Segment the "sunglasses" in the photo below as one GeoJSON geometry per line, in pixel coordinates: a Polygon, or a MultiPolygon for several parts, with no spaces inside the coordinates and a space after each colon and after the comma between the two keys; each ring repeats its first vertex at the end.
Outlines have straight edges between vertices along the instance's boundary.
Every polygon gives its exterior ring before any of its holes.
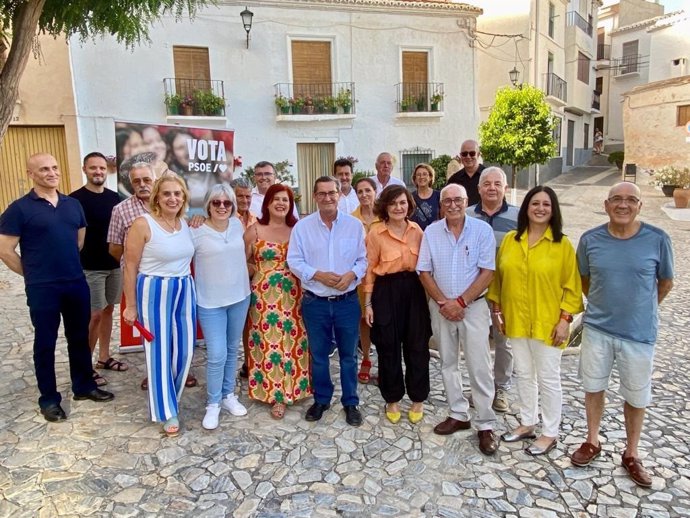
{"type": "Polygon", "coordinates": [[[216,199],[211,201],[211,203],[214,207],[218,207],[222,206],[227,209],[228,208],[232,207],[232,202],[228,200],[220,200],[216,199]]]}
{"type": "Polygon", "coordinates": [[[473,157],[477,156],[477,152],[475,151],[462,151],[460,154],[461,157],[473,157]]]}

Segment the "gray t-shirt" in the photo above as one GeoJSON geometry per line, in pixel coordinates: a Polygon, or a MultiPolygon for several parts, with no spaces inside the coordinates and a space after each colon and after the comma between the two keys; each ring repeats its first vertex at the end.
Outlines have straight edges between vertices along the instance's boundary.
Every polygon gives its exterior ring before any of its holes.
{"type": "Polygon", "coordinates": [[[577,257],[580,274],[590,278],[588,303],[584,318],[584,323],[600,331],[618,338],[654,345],[657,337],[658,317],[658,299],[657,284],[658,280],[673,278],[673,252],[670,238],[663,230],[642,222],[639,232],[629,239],[619,239],[609,233],[607,224],[588,230],[580,239],[577,251],[577,257]]]}

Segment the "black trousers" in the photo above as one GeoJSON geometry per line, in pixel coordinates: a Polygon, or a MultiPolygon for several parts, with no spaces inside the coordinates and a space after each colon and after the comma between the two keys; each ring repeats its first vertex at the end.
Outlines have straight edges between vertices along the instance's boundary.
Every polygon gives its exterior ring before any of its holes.
{"type": "Polygon", "coordinates": [[[406,391],[412,402],[421,402],[427,399],[430,390],[429,373],[429,365],[430,357],[428,345],[432,333],[429,312],[425,292],[416,272],[404,271],[377,277],[375,283],[371,300],[374,314],[374,321],[371,332],[371,339],[377,348],[379,368],[379,388],[384,399],[388,403],[400,401],[406,391]],[[405,372],[404,377],[402,363],[403,358],[405,363],[405,372]]]}

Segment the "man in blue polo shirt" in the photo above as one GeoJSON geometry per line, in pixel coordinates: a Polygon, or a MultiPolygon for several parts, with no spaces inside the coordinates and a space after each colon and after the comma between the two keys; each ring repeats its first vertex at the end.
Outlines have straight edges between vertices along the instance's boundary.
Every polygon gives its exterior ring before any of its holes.
{"type": "MultiPolygon", "coordinates": [[[[482,170],[479,177],[478,189],[480,202],[467,208],[466,215],[478,218],[488,223],[492,227],[498,250],[506,233],[517,228],[518,208],[507,203],[505,199],[505,192],[507,185],[507,179],[504,171],[497,167],[489,167],[482,170]]],[[[492,406],[496,412],[508,412],[509,406],[507,392],[510,388],[513,369],[513,360],[512,349],[505,336],[496,328],[492,326],[492,336],[495,348],[494,371],[495,394],[492,406]]]]}
{"type": "Polygon", "coordinates": [[[39,401],[40,410],[46,420],[54,422],[66,419],[65,411],[61,408],[61,394],[57,391],[55,369],[55,348],[61,315],[65,327],[74,400],[111,401],[114,394],[97,388],[92,376],[91,356],[88,339],[88,328],[90,317],[90,300],[89,291],[80,262],[79,251],[84,241],[86,223],[83,211],[78,201],[58,192],[60,173],[56,159],[46,152],[30,156],[27,162],[27,172],[34,186],[28,194],[12,203],[0,218],[0,259],[14,272],[24,277],[31,320],[35,329],[34,346],[34,365],[40,394],[39,401]],[[21,251],[21,256],[15,251],[18,244],[21,251]]]}

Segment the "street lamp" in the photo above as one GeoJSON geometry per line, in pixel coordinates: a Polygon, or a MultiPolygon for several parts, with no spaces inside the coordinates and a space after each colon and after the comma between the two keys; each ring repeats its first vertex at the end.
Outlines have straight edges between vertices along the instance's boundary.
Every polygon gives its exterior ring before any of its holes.
{"type": "Polygon", "coordinates": [[[509,77],[511,82],[514,87],[517,87],[519,78],[519,74],[520,74],[515,65],[512,70],[509,71],[509,77]]]}
{"type": "Polygon", "coordinates": [[[246,7],[240,14],[244,28],[246,32],[246,48],[249,49],[249,35],[252,27],[252,23],[253,13],[246,7]]]}

